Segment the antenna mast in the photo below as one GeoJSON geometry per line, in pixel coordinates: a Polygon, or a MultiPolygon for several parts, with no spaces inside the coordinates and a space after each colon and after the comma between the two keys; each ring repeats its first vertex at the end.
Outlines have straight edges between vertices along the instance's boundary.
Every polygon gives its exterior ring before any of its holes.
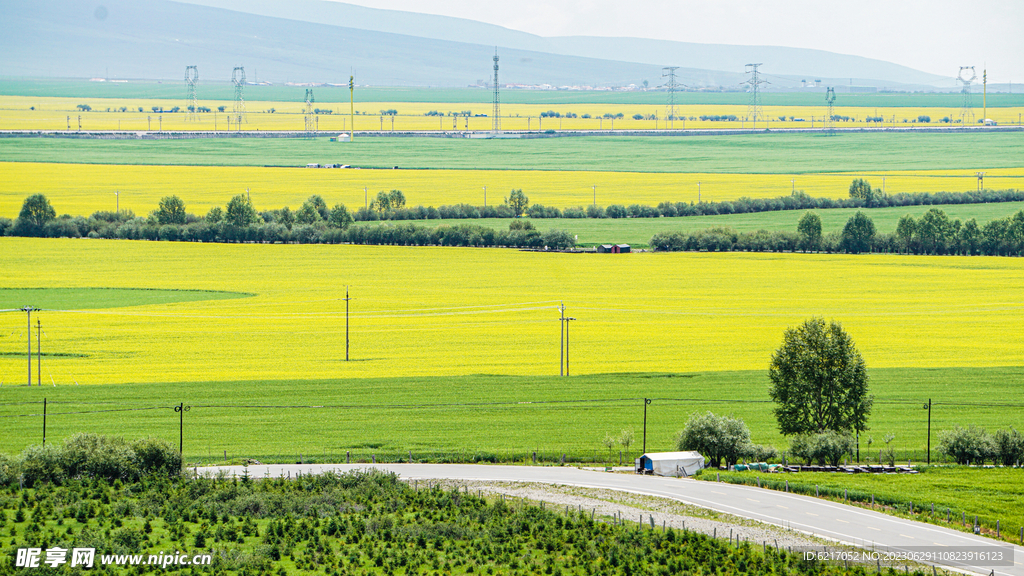
{"type": "Polygon", "coordinates": [[[495,54],[493,58],[493,68],[494,72],[493,87],[493,110],[492,114],[493,118],[492,123],[492,132],[496,134],[501,131],[500,118],[500,97],[498,81],[499,59],[497,52],[497,48],[495,48],[495,54]]]}
{"type": "Polygon", "coordinates": [[[752,120],[754,128],[756,128],[756,123],[758,118],[763,116],[762,111],[759,86],[762,84],[768,84],[768,82],[760,79],[758,68],[762,63],[746,64],[746,73],[751,74],[751,78],[745,83],[749,86],[750,100],[748,107],[748,116],[752,120]]]}
{"type": "Polygon", "coordinates": [[[198,105],[196,87],[198,80],[198,76],[197,65],[186,66],[185,76],[188,92],[187,98],[188,102],[187,108],[188,112],[185,120],[196,121],[198,118],[198,105]]]}
{"type": "Polygon", "coordinates": [[[827,114],[825,120],[825,126],[827,135],[835,135],[835,120],[834,103],[836,99],[835,91],[833,87],[828,87],[826,96],[827,108],[827,114]]]}
{"type": "Polygon", "coordinates": [[[305,92],[305,130],[308,138],[313,138],[314,135],[315,125],[314,115],[312,106],[314,101],[313,91],[311,88],[307,88],[305,92]]]}
{"type": "Polygon", "coordinates": [[[662,76],[663,78],[667,76],[669,80],[666,86],[668,89],[668,118],[670,125],[670,129],[674,128],[674,120],[676,115],[675,106],[675,91],[678,86],[675,79],[675,71],[680,67],[664,67],[662,76]]]}
{"type": "Polygon", "coordinates": [[[234,67],[232,74],[232,81],[234,85],[234,107],[233,112],[236,118],[236,124],[240,130],[240,125],[245,119],[246,114],[243,93],[243,89],[246,82],[244,67],[234,67]]]}
{"type": "Polygon", "coordinates": [[[961,112],[961,122],[962,126],[973,124],[974,118],[971,88],[971,83],[978,78],[974,66],[961,66],[958,76],[958,80],[963,84],[962,92],[963,98],[961,112]]]}

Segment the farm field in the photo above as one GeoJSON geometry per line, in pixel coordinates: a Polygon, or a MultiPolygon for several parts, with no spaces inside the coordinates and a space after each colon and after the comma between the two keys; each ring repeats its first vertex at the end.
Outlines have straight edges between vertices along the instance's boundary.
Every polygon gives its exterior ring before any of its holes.
{"type": "MultiPolygon", "coordinates": [[[[1019,324],[1024,263],[1016,258],[863,256],[735,253],[640,254],[612,257],[589,254],[548,254],[495,249],[411,248],[340,245],[242,245],[4,238],[0,242],[0,285],[6,288],[152,288],[254,293],[254,297],[108,309],[41,312],[44,351],[76,354],[74,361],[52,360],[43,373],[58,385],[296,378],[297,369],[317,378],[428,376],[479,374],[550,375],[558,362],[558,303],[564,301],[577,322],[572,325],[573,374],[764,369],[784,330],[816,314],[843,322],[872,368],[1020,366],[1024,361],[1019,324]],[[351,351],[354,362],[345,363],[345,286],[352,286],[351,351]]],[[[19,356],[24,347],[24,316],[18,312],[0,315],[0,379],[22,383],[25,365],[19,356]]],[[[35,305],[31,302],[9,301],[1,309],[35,305]]]]}
{"type": "MultiPolygon", "coordinates": [[[[654,234],[681,231],[692,231],[718,227],[729,227],[741,232],[751,232],[760,230],[796,232],[799,219],[805,214],[805,210],[793,210],[740,214],[662,218],[582,219],[530,219],[538,230],[545,231],[553,228],[568,231],[577,236],[578,244],[585,246],[606,243],[628,243],[635,247],[646,247],[654,234]]],[[[868,209],[842,209],[812,210],[821,217],[823,233],[841,232],[847,221],[858,211],[862,211],[872,219],[878,233],[894,233],[899,219],[908,214],[918,218],[929,210],[935,208],[943,211],[951,218],[965,221],[975,217],[980,225],[991,220],[1004,218],[1024,209],[1024,201],[986,204],[930,205],[868,209]]],[[[412,221],[417,226],[454,226],[467,223],[489,227],[498,230],[507,230],[512,219],[445,219],[412,221]]],[[[362,226],[377,226],[379,222],[356,223],[362,226]]]]}
{"type": "MultiPolygon", "coordinates": [[[[643,397],[654,399],[648,407],[647,448],[651,451],[675,450],[675,439],[690,415],[707,410],[740,418],[750,427],[753,442],[788,450],[788,441],[779,434],[768,397],[767,371],[680,372],[595,374],[568,377],[488,375],[323,379],[315,364],[296,358],[293,380],[204,381],[198,374],[188,383],[168,380],[182,374],[165,372],[166,382],[51,386],[44,369],[50,358],[43,358],[45,387],[4,385],[0,416],[7,432],[0,440],[0,453],[14,454],[42,440],[42,398],[48,400],[47,441],[52,443],[77,432],[119,435],[130,439],[154,435],[178,445],[179,415],[172,408],[182,402],[192,408],[183,416],[185,462],[213,463],[253,458],[265,462],[324,462],[408,460],[410,450],[414,460],[531,462],[534,450],[541,462],[551,463],[565,453],[570,461],[618,463],[620,450],[626,463],[640,454],[643,437],[643,397]],[[633,430],[635,442],[628,450],[618,443],[609,450],[603,442],[606,436],[619,437],[622,430],[633,430]]],[[[943,462],[936,448],[940,431],[983,421],[987,430],[1024,426],[1020,408],[1024,403],[1024,369],[1008,368],[871,368],[869,385],[876,402],[860,442],[862,460],[877,464],[877,452],[886,434],[894,434],[893,447],[900,461],[924,462],[927,442],[927,414],[921,404],[932,398],[932,462],[943,462]]]]}
{"type": "MultiPolygon", "coordinates": [[[[1019,544],[1019,534],[1024,522],[1024,468],[984,468],[931,466],[922,468],[920,474],[913,476],[882,474],[803,473],[780,476],[754,472],[700,473],[698,479],[714,481],[719,477],[726,482],[755,485],[758,476],[765,485],[780,490],[782,482],[789,481],[790,491],[814,496],[816,487],[822,495],[841,502],[845,490],[851,501],[870,504],[873,496],[878,505],[904,517],[971,532],[976,515],[987,536],[996,537],[996,521],[1000,520],[1000,534],[1004,540],[1019,544]],[[915,512],[910,516],[910,504],[915,512]],[[948,508],[950,523],[946,522],[948,508]]],[[[933,462],[939,460],[933,445],[933,462]]]]}
{"type": "MultiPolygon", "coordinates": [[[[164,82],[145,80],[94,82],[81,79],[28,78],[0,77],[0,95],[40,98],[80,98],[182,101],[186,92],[183,82],[164,82]]],[[[502,103],[554,105],[573,104],[636,104],[665,105],[667,93],[659,90],[635,91],[503,90],[501,94],[502,103]]],[[[490,105],[492,97],[491,90],[480,88],[374,87],[356,85],[356,102],[437,103],[490,105]]],[[[850,106],[868,108],[882,107],[960,108],[963,99],[959,92],[942,93],[838,93],[839,102],[850,106]]],[[[246,100],[297,103],[303,100],[305,87],[281,85],[250,85],[245,87],[246,100]]],[[[675,93],[677,103],[691,105],[745,105],[750,101],[747,92],[680,92],[675,93]]],[[[763,96],[766,105],[817,107],[824,101],[824,90],[805,92],[765,92],[763,96]]],[[[199,87],[199,94],[204,101],[232,101],[234,86],[226,78],[223,82],[204,80],[199,87]]],[[[317,101],[345,104],[350,100],[347,86],[314,86],[317,101]]],[[[993,108],[1024,107],[1024,94],[989,92],[988,105],[993,108]]]]}
{"type": "MultiPolygon", "coordinates": [[[[185,112],[191,103],[184,100],[184,90],[175,98],[91,98],[23,96],[0,96],[0,130],[174,131],[245,130],[305,130],[305,88],[293,88],[293,97],[282,100],[263,100],[250,96],[245,99],[245,117],[239,127],[231,97],[220,100],[200,100],[198,106],[208,108],[193,118],[185,112]]],[[[502,130],[622,130],[794,128],[822,128],[827,109],[824,97],[802,104],[766,103],[756,125],[749,120],[746,100],[736,103],[690,103],[682,98],[676,106],[676,120],[669,122],[665,94],[647,103],[591,103],[579,100],[554,103],[530,103],[502,102],[501,123],[502,130]],[[709,119],[715,117],[734,117],[728,120],[709,119]]],[[[353,128],[357,131],[489,131],[492,127],[490,99],[479,103],[375,101],[360,100],[350,105],[347,90],[341,100],[317,99],[311,106],[318,130],[337,132],[353,128]],[[354,118],[350,118],[350,108],[354,106],[354,118]]],[[[947,106],[848,106],[841,98],[834,110],[839,128],[931,126],[956,126],[964,124],[959,100],[947,106]]],[[[1003,125],[1021,124],[1024,105],[978,108],[973,119],[967,118],[966,125],[973,125],[984,116],[1003,125]]]]}
{"type": "MultiPolygon", "coordinates": [[[[846,198],[851,180],[865,175],[856,173],[786,175],[775,174],[652,173],[567,171],[561,172],[506,170],[356,170],[259,167],[89,165],[83,164],[0,163],[0,217],[16,218],[26,197],[39,192],[47,196],[57,213],[88,216],[96,211],[131,210],[141,217],[156,209],[162,196],[176,195],[184,201],[187,211],[203,216],[212,206],[225,206],[232,196],[248,191],[256,210],[278,209],[286,205],[295,210],[313,194],[321,195],[330,206],[341,203],[354,210],[373,199],[379,191],[402,190],[408,206],[437,206],[464,203],[483,206],[485,186],[488,205],[502,204],[511,189],[522,189],[532,203],[561,208],[592,205],[595,195],[598,206],[637,204],[655,206],[661,202],[735,200],[742,197],[773,198],[788,195],[794,187],[816,197],[846,198]]],[[[974,172],[962,170],[941,172],[889,172],[884,176],[887,193],[961,191],[976,189],[974,172]]],[[[987,171],[986,181],[1002,188],[1024,186],[1024,168],[987,171]]],[[[868,181],[880,188],[882,177],[876,172],[868,181]]]]}
{"type": "MultiPolygon", "coordinates": [[[[778,133],[672,137],[607,136],[497,140],[433,138],[359,137],[353,143],[332,143],[326,138],[225,138],[161,140],[114,140],[63,138],[0,138],[0,161],[115,164],[305,167],[309,163],[338,163],[364,168],[515,170],[698,173],[791,174],[860,172],[870,175],[896,171],[933,171],[940,175],[959,170],[969,171],[1024,168],[1019,150],[1024,146],[1024,132],[980,133],[910,133],[873,132],[845,134],[832,138],[820,134],[778,133]]],[[[992,182],[989,187],[1010,187],[992,182]]]]}

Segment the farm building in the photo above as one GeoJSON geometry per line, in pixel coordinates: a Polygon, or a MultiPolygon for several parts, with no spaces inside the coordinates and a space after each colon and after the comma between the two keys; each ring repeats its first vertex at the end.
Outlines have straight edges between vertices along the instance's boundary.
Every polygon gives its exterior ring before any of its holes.
{"type": "Polygon", "coordinates": [[[597,247],[597,253],[630,253],[630,245],[626,244],[620,244],[616,245],[608,244],[604,244],[597,247]]]}
{"type": "Polygon", "coordinates": [[[680,452],[646,453],[635,460],[635,471],[639,474],[649,474],[674,477],[688,477],[705,467],[705,459],[699,452],[691,451],[680,452]]]}

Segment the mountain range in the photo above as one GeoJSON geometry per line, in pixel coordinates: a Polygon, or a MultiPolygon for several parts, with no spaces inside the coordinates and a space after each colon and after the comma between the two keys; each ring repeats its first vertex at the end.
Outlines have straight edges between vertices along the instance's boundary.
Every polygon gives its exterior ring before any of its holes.
{"type": "Polygon", "coordinates": [[[1,0],[5,15],[0,24],[0,76],[23,77],[181,79],[187,65],[197,65],[205,80],[229,80],[234,66],[245,66],[248,81],[345,84],[352,73],[361,85],[454,87],[489,83],[496,50],[500,58],[499,84],[608,87],[662,85],[662,67],[676,66],[676,81],[690,89],[743,90],[746,63],[759,62],[769,90],[787,90],[826,85],[909,90],[951,89],[950,79],[878,60],[814,50],[782,47],[703,44],[631,38],[543,37],[466,19],[371,8],[323,0],[151,0],[141,3],[124,0],[104,0],[100,3],[77,0],[1,0]]]}

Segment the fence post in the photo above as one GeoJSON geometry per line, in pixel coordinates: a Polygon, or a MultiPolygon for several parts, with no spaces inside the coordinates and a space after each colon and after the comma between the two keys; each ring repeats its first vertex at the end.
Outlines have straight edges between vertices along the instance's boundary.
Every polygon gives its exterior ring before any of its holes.
{"type": "Polygon", "coordinates": [[[537,456],[536,451],[533,451],[532,456],[534,466],[537,462],[537,456]]]}
{"type": "Polygon", "coordinates": [[[350,462],[350,451],[347,451],[346,454],[346,464],[349,464],[350,462]]]}
{"type": "Polygon", "coordinates": [[[815,485],[815,493],[816,497],[820,497],[819,489],[819,485],[815,485]]]}
{"type": "Polygon", "coordinates": [[[997,533],[997,539],[1000,538],[1000,520],[997,519],[996,531],[997,533]]]}

